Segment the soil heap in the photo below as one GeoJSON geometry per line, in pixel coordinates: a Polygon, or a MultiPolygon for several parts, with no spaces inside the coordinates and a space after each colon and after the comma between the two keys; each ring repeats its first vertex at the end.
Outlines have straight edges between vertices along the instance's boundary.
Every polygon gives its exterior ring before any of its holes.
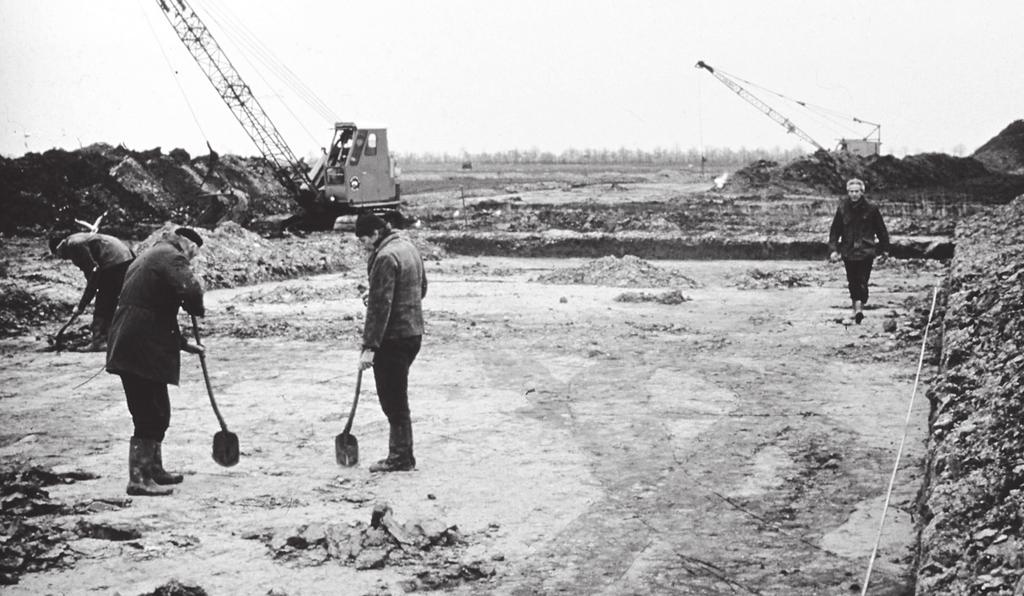
{"type": "Polygon", "coordinates": [[[1018,120],[1012,123],[995,137],[987,142],[974,152],[972,157],[982,163],[992,172],[1000,172],[1008,174],[1024,175],[1024,120],[1018,120]]]}
{"type": "Polygon", "coordinates": [[[968,195],[971,199],[1004,204],[1024,192],[1024,121],[1017,121],[985,144],[971,157],[956,157],[939,153],[926,153],[897,158],[890,155],[862,156],[821,150],[785,164],[767,160],[759,160],[738,171],[729,178],[721,191],[728,193],[757,191],[781,194],[843,194],[846,180],[856,177],[865,181],[869,193],[900,196],[928,191],[968,195]]]}
{"type": "Polygon", "coordinates": [[[949,295],[942,324],[941,370],[927,394],[932,406],[928,470],[930,479],[923,497],[917,594],[998,594],[1006,596],[1024,594],[1024,374],[1024,195],[994,214],[976,216],[958,225],[956,255],[952,262],[948,288],[949,295]]]}
{"type": "Polygon", "coordinates": [[[126,238],[139,238],[168,220],[209,227],[230,219],[246,226],[257,218],[290,212],[295,206],[263,159],[229,156],[192,158],[182,149],[175,149],[165,156],[159,148],[140,152],[104,144],[95,144],[76,151],[50,150],[41,154],[29,153],[18,159],[0,158],[0,211],[5,215],[0,222],[0,235],[56,233],[82,230],[75,219],[91,222],[103,214],[102,231],[126,238]]]}

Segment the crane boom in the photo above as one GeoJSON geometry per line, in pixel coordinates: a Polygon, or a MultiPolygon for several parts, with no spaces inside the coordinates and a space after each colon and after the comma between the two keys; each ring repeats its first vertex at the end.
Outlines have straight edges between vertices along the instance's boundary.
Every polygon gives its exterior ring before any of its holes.
{"type": "Polygon", "coordinates": [[[705,69],[742,98],[757,108],[786,129],[790,133],[797,135],[798,137],[814,146],[818,149],[827,151],[823,146],[798,127],[794,123],[759,99],[730,78],[724,75],[702,61],[698,61],[695,67],[705,69]]]}
{"type": "Polygon", "coordinates": [[[157,0],[165,16],[183,43],[262,155],[274,168],[275,176],[282,185],[302,202],[313,185],[303,163],[298,160],[252,92],[205,25],[186,0],[157,0]]]}

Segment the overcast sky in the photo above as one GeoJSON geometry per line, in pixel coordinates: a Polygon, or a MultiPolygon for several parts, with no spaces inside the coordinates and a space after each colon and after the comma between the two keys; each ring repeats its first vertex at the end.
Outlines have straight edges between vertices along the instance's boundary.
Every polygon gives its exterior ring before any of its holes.
{"type": "MultiPolygon", "coordinates": [[[[694,64],[700,60],[741,79],[741,85],[828,148],[843,136],[864,136],[871,129],[848,118],[880,123],[883,152],[899,156],[928,151],[968,154],[1016,119],[1024,118],[1024,1],[880,0],[876,1],[714,0],[420,0],[247,2],[242,0],[190,0],[297,155],[309,155],[328,143],[333,118],[387,127],[392,152],[471,152],[534,148],[558,153],[567,148],[809,147],[694,64]],[[274,77],[285,67],[329,109],[313,109],[298,85],[274,77]],[[799,107],[791,99],[812,104],[814,111],[799,107]]],[[[194,155],[205,154],[207,140],[218,152],[251,155],[258,153],[168,24],[157,0],[0,0],[0,153],[9,157],[56,147],[73,149],[99,141],[139,149],[183,147],[194,155]]]]}

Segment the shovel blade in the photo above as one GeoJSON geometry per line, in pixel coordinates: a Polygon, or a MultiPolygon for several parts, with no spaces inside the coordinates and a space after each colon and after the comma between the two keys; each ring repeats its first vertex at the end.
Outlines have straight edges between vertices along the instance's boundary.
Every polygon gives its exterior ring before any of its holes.
{"type": "Polygon", "coordinates": [[[224,467],[230,467],[236,465],[239,460],[239,442],[236,434],[228,431],[218,431],[214,436],[212,455],[215,462],[224,467]]]}
{"type": "Polygon", "coordinates": [[[335,442],[336,460],[339,465],[350,467],[358,464],[358,443],[356,437],[347,433],[343,433],[336,436],[335,442]]]}

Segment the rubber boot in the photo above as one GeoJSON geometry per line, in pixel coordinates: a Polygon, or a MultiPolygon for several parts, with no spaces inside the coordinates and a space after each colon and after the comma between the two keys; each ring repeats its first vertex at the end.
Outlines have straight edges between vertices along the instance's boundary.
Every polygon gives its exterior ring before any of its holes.
{"type": "Polygon", "coordinates": [[[163,467],[162,458],[162,442],[156,442],[153,457],[153,462],[150,471],[154,482],[159,485],[168,485],[181,483],[184,477],[180,474],[167,472],[163,467]]]}
{"type": "Polygon", "coordinates": [[[389,447],[389,454],[387,458],[369,466],[370,472],[380,472],[409,471],[415,469],[415,460],[413,456],[412,427],[411,422],[401,424],[392,424],[390,428],[389,447]]]}
{"type": "Polygon", "coordinates": [[[91,335],[91,340],[87,350],[94,352],[106,351],[107,345],[107,329],[109,326],[104,320],[94,317],[92,324],[90,325],[91,335]]]}
{"type": "Polygon", "coordinates": [[[172,494],[173,489],[162,487],[155,483],[151,474],[151,470],[153,463],[153,455],[157,442],[153,440],[142,439],[133,437],[130,444],[129,459],[129,481],[126,491],[128,495],[139,496],[162,496],[172,494]]]}
{"type": "Polygon", "coordinates": [[[859,325],[863,320],[864,316],[863,311],[863,305],[861,301],[857,300],[853,303],[854,314],[854,318],[855,322],[859,325]]]}

